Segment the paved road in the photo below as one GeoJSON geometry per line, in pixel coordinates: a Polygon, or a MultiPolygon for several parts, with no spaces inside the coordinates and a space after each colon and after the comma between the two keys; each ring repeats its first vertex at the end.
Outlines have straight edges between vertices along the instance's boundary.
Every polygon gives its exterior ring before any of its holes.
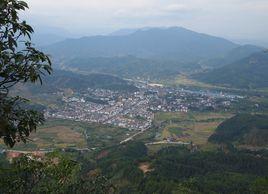
{"type": "Polygon", "coordinates": [[[138,132],[131,136],[120,142],[120,144],[123,144],[128,142],[132,140],[137,136],[145,132],[148,128],[147,129],[143,129],[143,130],[138,132]]]}
{"type": "Polygon", "coordinates": [[[144,144],[146,145],[153,145],[166,144],[170,144],[183,145],[187,145],[191,144],[187,142],[183,142],[179,141],[177,142],[163,141],[159,141],[157,142],[152,142],[144,144]]]}
{"type": "MultiPolygon", "coordinates": [[[[45,153],[50,153],[54,151],[54,149],[44,150],[29,151],[17,150],[13,150],[6,149],[2,150],[2,153],[6,152],[4,153],[6,153],[10,152],[9,153],[17,152],[15,153],[27,154],[42,153],[47,154],[45,153]]],[[[64,148],[60,150],[70,149],[78,151],[91,151],[91,149],[87,148],[66,148],[64,149],[64,148]]]]}

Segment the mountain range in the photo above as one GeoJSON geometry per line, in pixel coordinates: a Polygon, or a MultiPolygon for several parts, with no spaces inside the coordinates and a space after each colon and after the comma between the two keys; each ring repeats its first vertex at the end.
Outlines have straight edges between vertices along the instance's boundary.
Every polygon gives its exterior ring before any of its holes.
{"type": "Polygon", "coordinates": [[[45,50],[55,58],[59,59],[71,59],[79,57],[118,57],[131,55],[140,58],[152,59],[173,60],[184,62],[196,62],[202,59],[207,59],[222,56],[238,46],[238,45],[228,40],[196,32],[180,27],[171,27],[169,28],[151,28],[138,30],[126,35],[116,35],[84,37],[79,39],[68,39],[46,47],[45,50]]]}
{"type": "Polygon", "coordinates": [[[267,59],[266,54],[262,52],[264,48],[252,45],[239,45],[225,39],[196,32],[180,27],[171,27],[169,28],[148,28],[120,30],[105,36],[97,36],[85,37],[77,39],[67,39],[45,47],[44,50],[52,56],[56,68],[60,68],[91,73],[105,73],[129,78],[136,77],[141,77],[147,79],[162,79],[168,77],[173,77],[181,73],[192,74],[198,72],[204,72],[191,76],[195,79],[204,82],[232,87],[253,88],[268,87],[266,75],[267,71],[267,59]]]}

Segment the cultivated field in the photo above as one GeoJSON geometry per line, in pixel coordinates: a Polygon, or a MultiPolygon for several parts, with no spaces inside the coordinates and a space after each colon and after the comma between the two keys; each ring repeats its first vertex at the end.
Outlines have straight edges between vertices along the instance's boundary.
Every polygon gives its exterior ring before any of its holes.
{"type": "MultiPolygon", "coordinates": [[[[50,123],[51,126],[44,125],[44,126],[38,129],[37,130],[37,131],[32,133],[28,139],[28,140],[27,144],[22,143],[24,142],[17,143],[13,149],[18,150],[38,150],[42,149],[59,148],[66,148],[70,147],[77,148],[83,148],[87,147],[87,143],[84,135],[80,132],[75,130],[69,126],[65,125],[53,125],[53,123],[50,123]]],[[[0,143],[2,148],[7,148],[2,144],[4,143],[0,143]]]]}
{"type": "Polygon", "coordinates": [[[39,148],[50,148],[48,147],[57,148],[63,148],[70,147],[85,148],[86,146],[86,141],[84,135],[79,132],[78,132],[67,126],[53,126],[55,127],[41,128],[36,132],[38,133],[33,133],[30,137],[37,146],[39,148]]]}
{"type": "MultiPolygon", "coordinates": [[[[119,144],[119,142],[136,132],[127,130],[129,129],[120,128],[112,126],[86,123],[73,121],[70,120],[52,119],[47,121],[44,125],[38,128],[37,131],[32,133],[29,138],[27,144],[21,143],[16,144],[13,149],[18,150],[34,150],[54,148],[98,148],[102,149],[102,148],[111,146],[119,144]]],[[[0,145],[1,148],[5,149],[7,148],[2,142],[0,145]]]]}
{"type": "Polygon", "coordinates": [[[197,145],[201,146],[207,144],[207,140],[214,131],[218,125],[226,119],[231,117],[233,114],[225,113],[216,113],[212,112],[198,113],[193,112],[187,113],[183,113],[180,112],[176,113],[157,113],[155,116],[155,120],[154,122],[157,129],[155,132],[155,136],[154,141],[159,141],[166,140],[174,142],[180,142],[178,141],[187,142],[191,142],[197,145]]]}

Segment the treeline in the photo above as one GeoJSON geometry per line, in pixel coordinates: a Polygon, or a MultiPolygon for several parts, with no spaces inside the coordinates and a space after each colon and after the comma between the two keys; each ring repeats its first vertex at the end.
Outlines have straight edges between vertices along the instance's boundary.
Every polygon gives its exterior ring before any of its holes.
{"type": "MultiPolygon", "coordinates": [[[[103,193],[115,193],[114,187],[108,179],[97,171],[90,174],[83,173],[85,163],[83,164],[64,154],[63,154],[57,152],[49,154],[43,158],[32,156],[24,156],[15,160],[11,163],[9,163],[1,156],[0,177],[0,193],[17,193],[24,194],[47,193],[63,194],[68,193],[72,194],[88,193],[98,194],[103,193]]],[[[87,161],[87,168],[90,169],[93,167],[89,161],[87,161]]]]}

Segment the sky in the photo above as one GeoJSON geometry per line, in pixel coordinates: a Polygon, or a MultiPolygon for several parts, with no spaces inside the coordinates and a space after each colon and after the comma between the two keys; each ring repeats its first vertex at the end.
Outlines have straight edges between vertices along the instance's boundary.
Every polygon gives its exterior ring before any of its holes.
{"type": "Polygon", "coordinates": [[[28,20],[35,26],[48,26],[64,30],[74,34],[84,35],[103,34],[111,32],[118,29],[127,28],[177,26],[181,26],[196,31],[224,37],[228,38],[239,39],[263,40],[268,42],[268,0],[26,0],[30,8],[24,16],[28,20]]]}

